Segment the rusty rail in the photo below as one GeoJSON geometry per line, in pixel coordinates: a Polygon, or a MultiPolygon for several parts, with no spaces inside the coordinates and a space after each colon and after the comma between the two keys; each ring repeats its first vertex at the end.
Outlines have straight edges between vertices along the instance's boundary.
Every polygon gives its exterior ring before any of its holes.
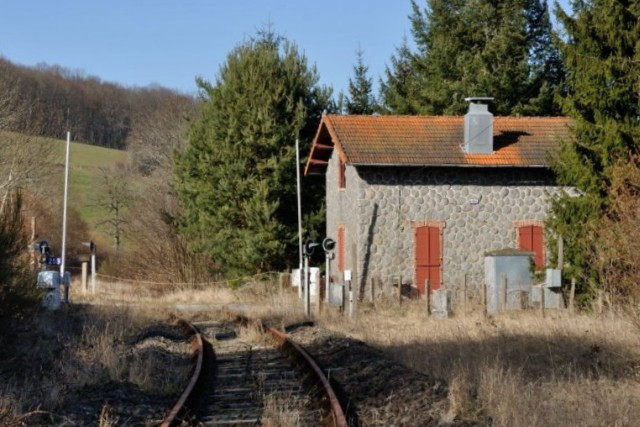
{"type": "Polygon", "coordinates": [[[199,382],[202,371],[204,360],[204,349],[203,340],[201,335],[195,326],[183,319],[178,319],[177,323],[184,327],[186,329],[193,332],[192,347],[193,345],[196,356],[196,361],[193,373],[187,386],[176,403],[171,410],[169,414],[160,425],[162,427],[170,427],[175,421],[180,411],[184,408],[186,403],[192,395],[198,382],[199,382]]]}
{"type": "Polygon", "coordinates": [[[337,396],[324,372],[308,353],[298,344],[288,338],[286,334],[274,328],[260,323],[261,327],[268,332],[283,346],[290,346],[297,354],[301,356],[309,370],[313,372],[316,378],[323,388],[327,399],[328,399],[333,419],[334,425],[338,427],[347,427],[348,425],[345,414],[337,396]]]}

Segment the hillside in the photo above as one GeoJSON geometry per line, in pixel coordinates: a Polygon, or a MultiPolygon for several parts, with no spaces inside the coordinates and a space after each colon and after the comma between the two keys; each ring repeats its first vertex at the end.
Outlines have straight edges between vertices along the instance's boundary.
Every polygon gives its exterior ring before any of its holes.
{"type": "MultiPolygon", "coordinates": [[[[45,201],[44,206],[61,206],[64,193],[64,175],[66,140],[28,136],[11,132],[0,132],[0,142],[4,161],[0,162],[0,173],[3,177],[9,173],[22,173],[18,178],[29,194],[34,194],[39,199],[45,201]],[[12,163],[18,165],[12,172],[8,169],[12,163]]],[[[70,210],[75,210],[86,223],[92,236],[108,238],[104,230],[96,229],[96,223],[107,215],[106,209],[97,205],[104,190],[105,176],[112,176],[117,170],[126,168],[130,163],[130,152],[75,142],[71,142],[70,151],[69,197],[68,201],[70,210]]],[[[62,212],[51,212],[51,218],[44,224],[39,225],[45,228],[50,227],[58,228],[50,221],[59,222],[62,212]]]]}
{"type": "Polygon", "coordinates": [[[94,76],[86,76],[81,73],[58,66],[41,65],[37,67],[30,67],[14,64],[0,56],[0,129],[56,138],[62,129],[69,129],[76,140],[100,146],[120,149],[131,146],[131,137],[143,132],[147,118],[176,106],[188,110],[197,105],[194,98],[160,86],[127,88],[114,83],[104,82],[94,76]]]}
{"type": "MultiPolygon", "coordinates": [[[[130,154],[125,151],[107,148],[75,142],[72,142],[70,147],[69,206],[73,206],[80,214],[82,219],[92,227],[96,220],[106,213],[104,209],[96,206],[96,201],[103,186],[105,173],[113,172],[119,167],[126,167],[130,162],[130,154]]],[[[64,166],[66,142],[63,140],[43,139],[43,143],[47,141],[55,143],[55,158],[60,160],[54,163],[55,169],[61,171],[64,178],[64,166]]],[[[64,193],[61,187],[60,194],[64,193]]]]}

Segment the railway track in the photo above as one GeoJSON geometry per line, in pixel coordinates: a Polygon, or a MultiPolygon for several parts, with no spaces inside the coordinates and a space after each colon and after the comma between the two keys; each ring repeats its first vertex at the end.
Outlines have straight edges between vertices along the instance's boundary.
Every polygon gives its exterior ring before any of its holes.
{"type": "Polygon", "coordinates": [[[189,323],[183,320],[179,321],[184,328],[191,331],[195,356],[193,374],[186,389],[161,425],[166,427],[176,425],[228,426],[256,426],[260,425],[279,426],[293,425],[300,426],[347,426],[347,421],[334,391],[322,371],[305,350],[282,333],[261,323],[240,317],[232,322],[205,321],[189,323]]]}

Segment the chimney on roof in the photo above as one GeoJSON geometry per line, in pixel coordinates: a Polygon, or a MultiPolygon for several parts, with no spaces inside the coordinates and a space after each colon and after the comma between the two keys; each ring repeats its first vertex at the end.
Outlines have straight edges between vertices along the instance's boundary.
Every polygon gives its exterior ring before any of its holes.
{"type": "Polygon", "coordinates": [[[494,98],[488,97],[469,97],[464,100],[470,102],[468,111],[464,118],[464,150],[466,153],[481,154],[489,154],[493,153],[493,116],[488,110],[487,102],[493,101],[494,98]]]}

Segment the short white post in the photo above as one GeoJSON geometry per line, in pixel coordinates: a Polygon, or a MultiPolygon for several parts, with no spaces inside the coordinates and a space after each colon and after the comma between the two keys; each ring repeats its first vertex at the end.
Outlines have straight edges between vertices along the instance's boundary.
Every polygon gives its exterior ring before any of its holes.
{"type": "Polygon", "coordinates": [[[95,294],[96,290],[96,257],[95,253],[91,253],[91,281],[92,293],[95,294]]]}
{"type": "Polygon", "coordinates": [[[311,313],[310,312],[310,276],[309,261],[309,257],[305,255],[304,279],[305,277],[304,284],[303,294],[304,298],[304,310],[306,318],[310,318],[311,313]]]}
{"type": "Polygon", "coordinates": [[[349,307],[348,311],[349,317],[353,317],[355,313],[355,310],[352,285],[352,270],[344,270],[344,278],[345,286],[348,290],[347,296],[348,294],[348,307],[349,307]]]}
{"type": "Polygon", "coordinates": [[[88,263],[86,262],[82,262],[82,266],[81,285],[83,294],[86,294],[87,290],[87,281],[88,267],[88,263]]]}

